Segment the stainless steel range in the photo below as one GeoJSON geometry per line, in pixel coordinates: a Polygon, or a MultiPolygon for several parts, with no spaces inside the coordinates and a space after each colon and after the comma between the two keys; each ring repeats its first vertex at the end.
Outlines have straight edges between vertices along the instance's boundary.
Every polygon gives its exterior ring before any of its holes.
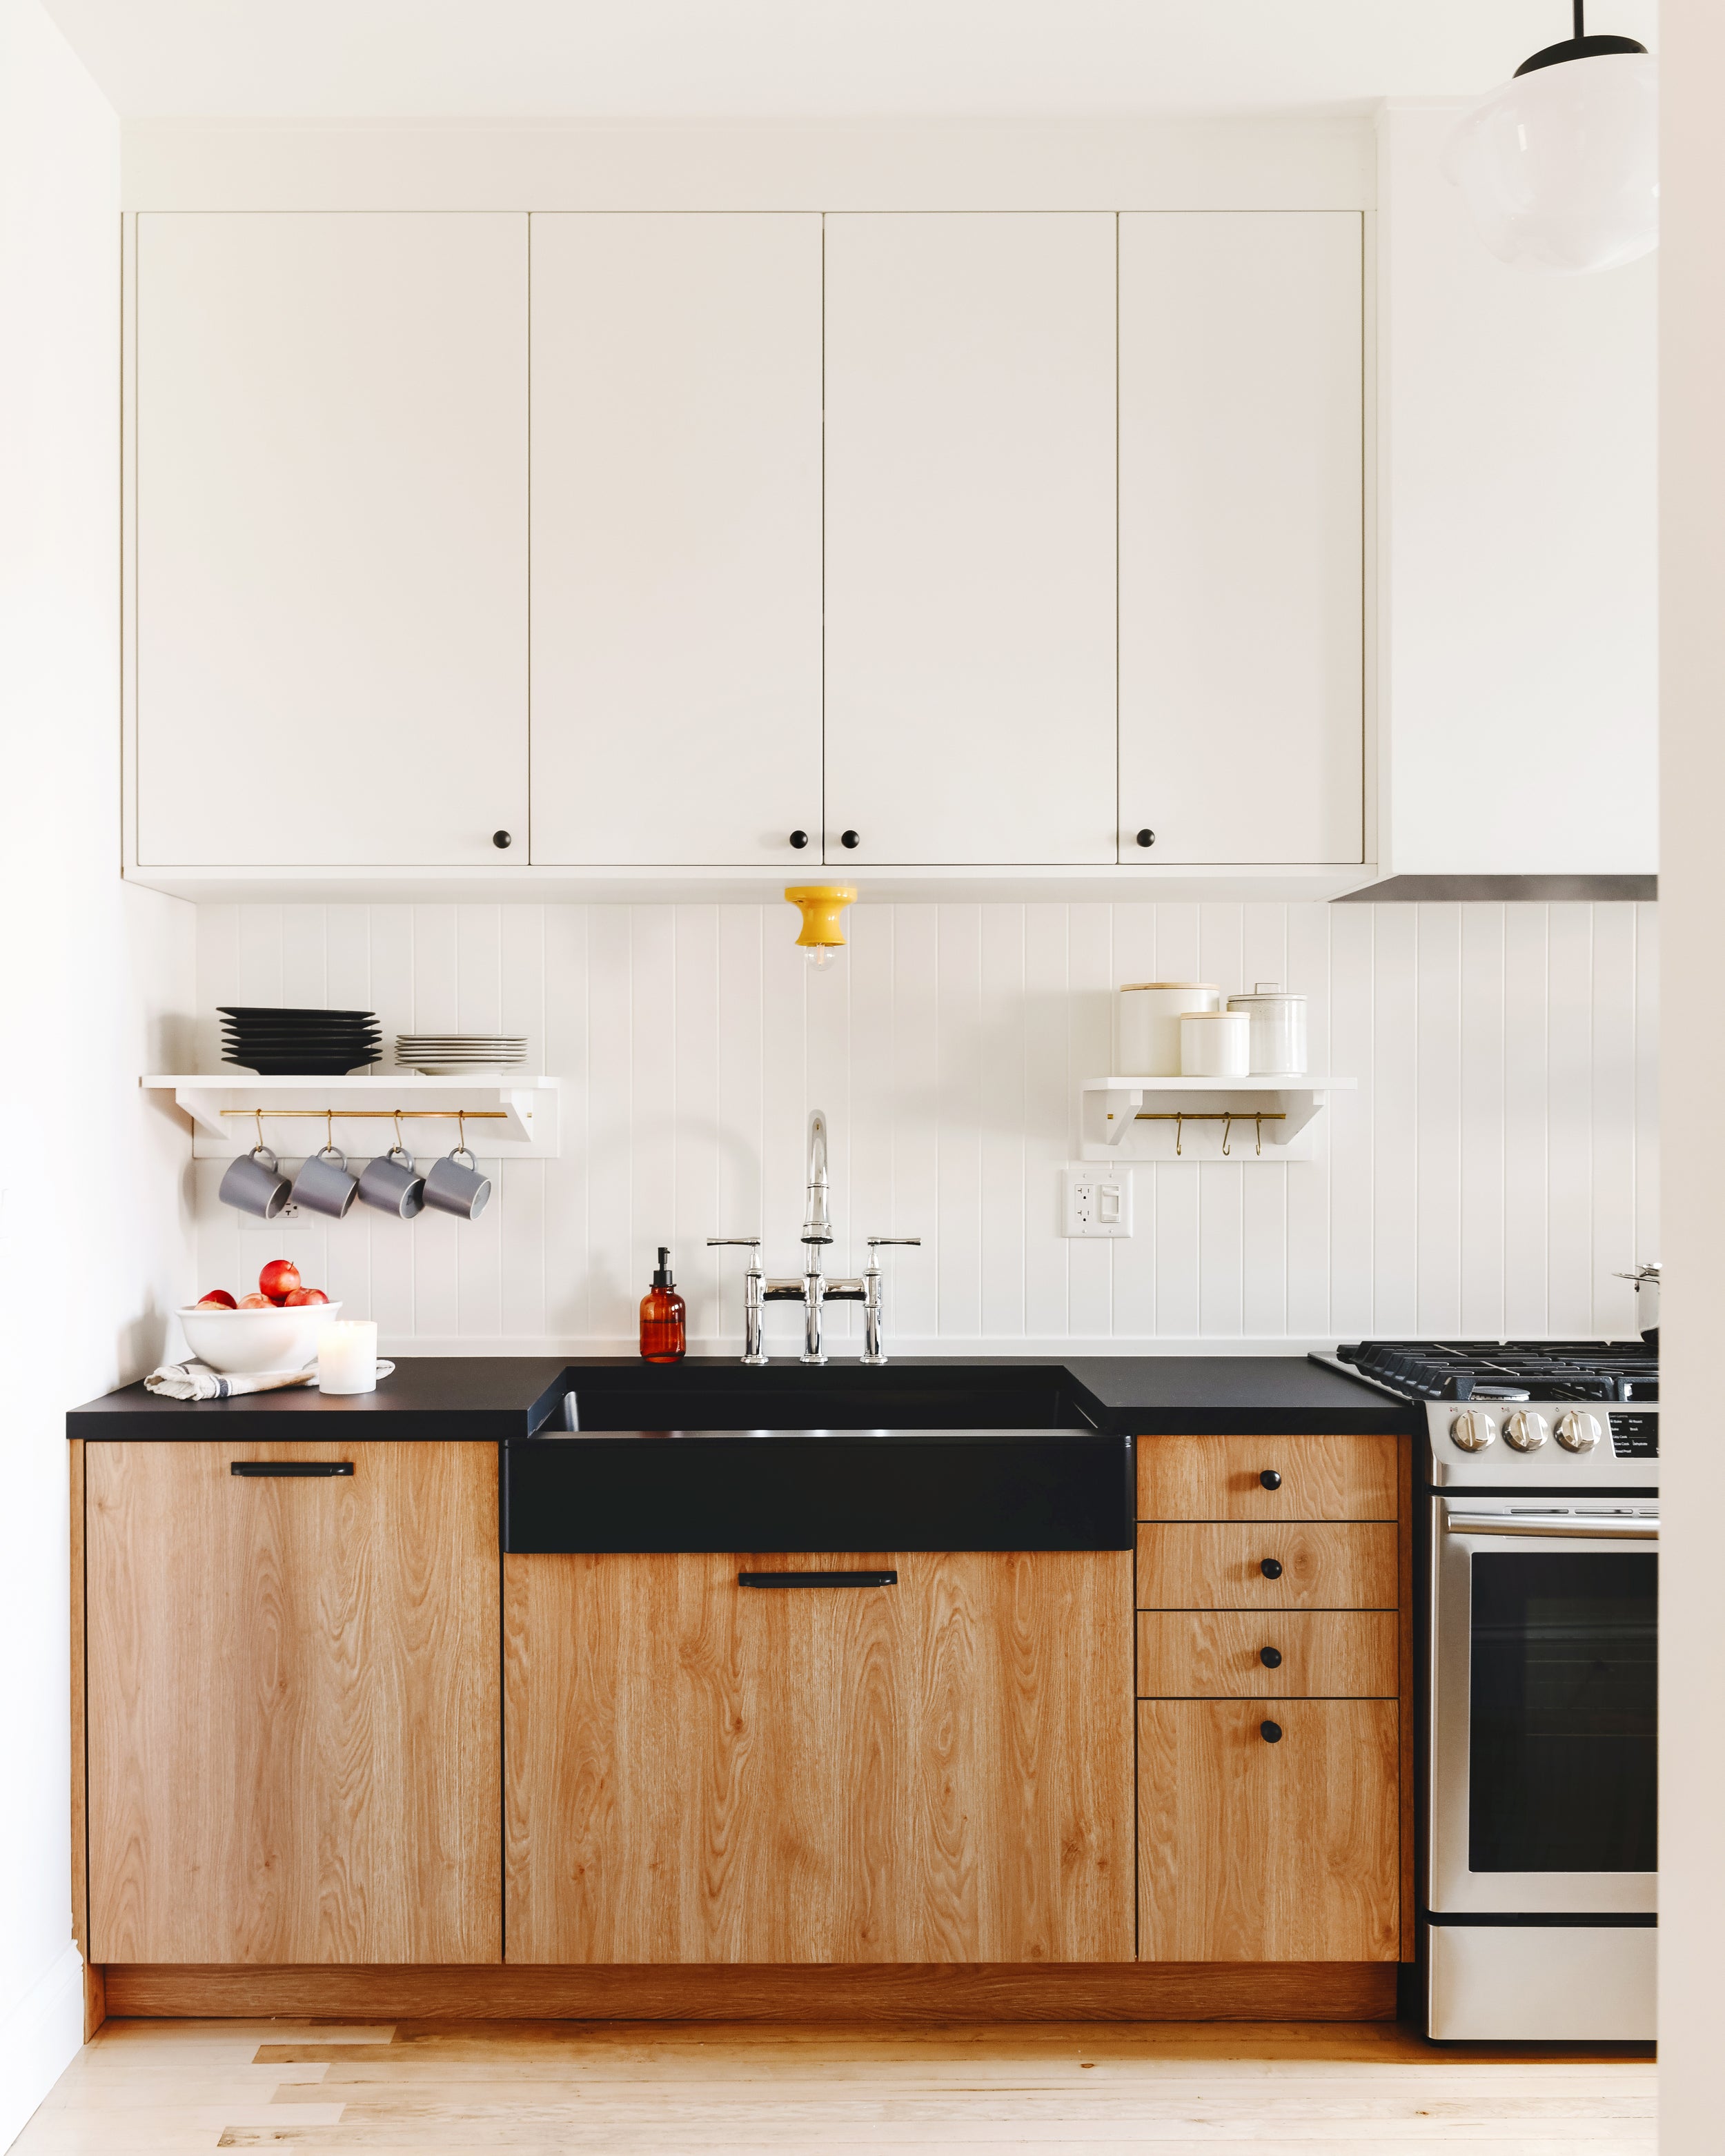
{"type": "Polygon", "coordinates": [[[1657,1353],[1652,1343],[1366,1343],[1338,1350],[1337,1367],[1425,1409],[1425,1561],[1429,1589],[1424,1776],[1423,1937],[1428,2034],[1437,2039],[1650,2040],[1655,2034],[1658,1440],[1657,1353]]]}

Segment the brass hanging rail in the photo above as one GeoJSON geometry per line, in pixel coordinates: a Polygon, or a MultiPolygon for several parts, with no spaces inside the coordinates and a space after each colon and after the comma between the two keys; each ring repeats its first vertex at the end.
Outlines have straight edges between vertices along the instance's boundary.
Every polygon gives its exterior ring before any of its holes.
{"type": "Polygon", "coordinates": [[[1136,1112],[1132,1120],[1172,1121],[1176,1123],[1176,1157],[1183,1157],[1183,1124],[1189,1121],[1221,1121],[1224,1125],[1221,1152],[1224,1158],[1231,1156],[1231,1127],[1234,1122],[1251,1121],[1255,1127],[1255,1152],[1261,1158],[1263,1122],[1286,1120],[1286,1111],[1140,1111],[1136,1112]]]}
{"type": "Polygon", "coordinates": [[[379,1119],[508,1120],[508,1111],[444,1110],[366,1110],[340,1108],[223,1108],[219,1112],[224,1116],[234,1116],[300,1118],[379,1119]]]}

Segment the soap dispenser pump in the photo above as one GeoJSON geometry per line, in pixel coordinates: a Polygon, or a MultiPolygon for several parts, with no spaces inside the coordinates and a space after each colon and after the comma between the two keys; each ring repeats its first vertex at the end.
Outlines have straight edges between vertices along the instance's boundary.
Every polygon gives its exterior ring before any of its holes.
{"type": "Polygon", "coordinates": [[[685,1301],[675,1290],[670,1266],[670,1248],[659,1246],[657,1267],[653,1275],[651,1286],[640,1304],[639,1349],[642,1358],[653,1363],[667,1364],[681,1361],[686,1352],[685,1301]]]}

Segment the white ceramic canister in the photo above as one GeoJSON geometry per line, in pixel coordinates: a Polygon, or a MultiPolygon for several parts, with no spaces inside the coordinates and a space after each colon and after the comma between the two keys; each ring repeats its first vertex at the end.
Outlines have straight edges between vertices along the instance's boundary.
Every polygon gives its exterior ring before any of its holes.
{"type": "Polygon", "coordinates": [[[1180,1019],[1188,1012],[1216,1012],[1220,1009],[1221,990],[1213,983],[1153,982],[1122,984],[1119,993],[1118,1050],[1115,1069],[1117,1075],[1178,1075],[1182,1070],[1180,1019]]]}
{"type": "Polygon", "coordinates": [[[1253,992],[1230,997],[1227,1010],[1248,1015],[1250,1025],[1250,1071],[1255,1075],[1302,1075],[1307,1069],[1307,997],[1284,990],[1277,982],[1257,982],[1253,992]]]}
{"type": "Polygon", "coordinates": [[[1210,1011],[1188,1013],[1180,1020],[1181,1075],[1201,1077],[1240,1077],[1250,1074],[1250,1021],[1245,1012],[1210,1011]]]}

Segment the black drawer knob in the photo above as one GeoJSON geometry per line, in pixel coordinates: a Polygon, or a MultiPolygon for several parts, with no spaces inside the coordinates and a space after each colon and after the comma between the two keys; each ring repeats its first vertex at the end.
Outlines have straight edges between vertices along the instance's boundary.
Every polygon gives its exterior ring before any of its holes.
{"type": "Polygon", "coordinates": [[[788,843],[793,849],[801,850],[806,847],[809,842],[809,834],[801,829],[792,831],[789,834],[788,843]]]}
{"type": "Polygon", "coordinates": [[[512,835],[507,829],[498,829],[492,834],[492,844],[500,850],[507,849],[512,845],[512,835]]]}
{"type": "Polygon", "coordinates": [[[1273,1646],[1266,1646],[1260,1650],[1259,1660],[1265,1667],[1274,1670],[1280,1667],[1283,1661],[1283,1656],[1280,1650],[1273,1646]]]}
{"type": "Polygon", "coordinates": [[[1281,1562],[1273,1558],[1267,1558],[1260,1561],[1259,1568],[1265,1579],[1274,1580],[1282,1576],[1283,1568],[1281,1562]]]}
{"type": "Polygon", "coordinates": [[[1274,1491],[1281,1487],[1282,1477],[1279,1471],[1273,1470],[1266,1470],[1260,1472],[1258,1478],[1261,1486],[1267,1491],[1274,1491]]]}
{"type": "Polygon", "coordinates": [[[1156,838],[1155,831],[1147,827],[1140,829],[1136,834],[1136,844],[1142,848],[1148,848],[1153,846],[1156,838]]]}
{"type": "Polygon", "coordinates": [[[847,849],[855,849],[860,844],[860,835],[855,829],[847,829],[840,834],[841,844],[847,849]]]}
{"type": "Polygon", "coordinates": [[[1282,1727],[1276,1722],[1266,1720],[1260,1724],[1260,1735],[1266,1743],[1274,1744],[1281,1741],[1283,1734],[1282,1727]]]}

